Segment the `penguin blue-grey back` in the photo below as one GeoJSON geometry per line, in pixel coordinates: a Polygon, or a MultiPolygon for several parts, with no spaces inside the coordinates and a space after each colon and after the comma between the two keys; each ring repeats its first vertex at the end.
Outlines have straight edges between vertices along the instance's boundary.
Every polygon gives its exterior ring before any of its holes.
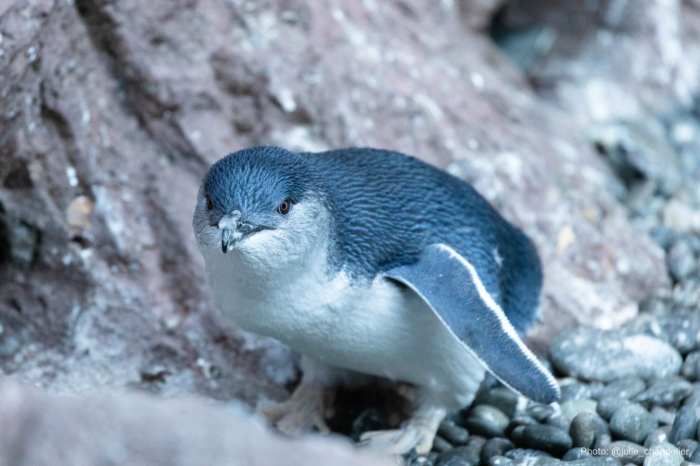
{"type": "Polygon", "coordinates": [[[470,404],[487,370],[512,389],[545,404],[559,399],[559,390],[555,380],[525,345],[520,336],[535,319],[542,282],[541,266],[533,244],[520,229],[509,223],[469,184],[415,158],[395,152],[372,149],[347,149],[316,153],[297,153],[274,147],[257,147],[230,154],[213,165],[202,182],[192,222],[217,305],[226,319],[247,330],[276,338],[302,354],[303,379],[289,401],[264,412],[284,432],[315,426],[323,430],[323,389],[361,373],[412,383],[418,392],[415,413],[400,430],[365,433],[364,443],[393,452],[429,451],[438,426],[447,413],[470,404]]]}

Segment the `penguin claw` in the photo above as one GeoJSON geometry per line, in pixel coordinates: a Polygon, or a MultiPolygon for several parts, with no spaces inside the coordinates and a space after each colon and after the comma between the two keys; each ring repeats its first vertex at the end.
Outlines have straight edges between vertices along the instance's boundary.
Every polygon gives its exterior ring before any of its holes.
{"type": "Polygon", "coordinates": [[[301,384],[287,401],[263,407],[259,412],[274,426],[284,433],[290,435],[297,435],[315,429],[321,433],[326,434],[331,432],[325,421],[324,398],[324,389],[315,385],[307,385],[301,384]]]}

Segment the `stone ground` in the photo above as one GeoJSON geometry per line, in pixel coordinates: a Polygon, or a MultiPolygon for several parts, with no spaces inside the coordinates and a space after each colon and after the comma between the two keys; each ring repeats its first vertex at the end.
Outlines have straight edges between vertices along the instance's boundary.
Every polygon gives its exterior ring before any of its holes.
{"type": "MultiPolygon", "coordinates": [[[[546,270],[542,320],[530,341],[549,360],[564,386],[562,413],[516,403],[500,387],[487,388],[476,405],[444,425],[432,456],[407,460],[419,464],[449,465],[538,461],[641,462],[640,455],[604,460],[611,446],[626,452],[646,446],[669,453],[643,456],[677,462],[681,451],[691,460],[697,443],[698,324],[700,235],[700,99],[697,90],[700,35],[700,4],[693,0],[559,2],[552,0],[465,0],[450,2],[302,1],[88,1],[28,0],[0,2],[0,365],[3,375],[0,417],[17,428],[0,441],[0,459],[15,458],[18,464],[48,464],[67,443],[75,444],[73,464],[158,464],[162,449],[176,444],[185,459],[209,450],[208,464],[224,464],[232,456],[251,459],[243,464],[279,464],[279,455],[300,451],[299,464],[325,450],[343,457],[334,464],[354,464],[347,447],[317,438],[310,447],[274,440],[238,409],[227,410],[234,399],[249,407],[264,399],[283,399],[298,378],[294,355],[276,343],[219,326],[209,298],[189,225],[197,184],[207,165],[226,153],[253,144],[277,144],[306,151],[362,144],[390,148],[416,155],[470,181],[538,244],[546,270]],[[133,437],[135,421],[120,413],[131,407],[144,415],[154,437],[133,437]],[[83,426],[56,422],[74,414],[89,420],[83,426]],[[97,442],[85,436],[95,425],[106,428],[97,442]],[[237,430],[225,431],[217,425],[227,415],[237,430]],[[242,444],[230,438],[247,433],[255,440],[242,444]],[[214,402],[222,414],[209,422],[214,402]],[[124,388],[148,392],[150,396],[122,392],[124,388]],[[591,461],[578,446],[598,454],[591,461]]],[[[372,391],[342,396],[332,425],[347,435],[399,421],[392,397],[372,391]]]]}

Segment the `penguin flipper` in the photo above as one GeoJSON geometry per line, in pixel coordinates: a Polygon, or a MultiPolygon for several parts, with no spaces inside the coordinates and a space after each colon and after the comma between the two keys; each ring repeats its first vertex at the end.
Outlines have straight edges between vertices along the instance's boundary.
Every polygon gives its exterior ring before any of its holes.
{"type": "Polygon", "coordinates": [[[552,403],[559,399],[560,391],[556,380],[525,345],[503,310],[486,289],[474,266],[470,262],[448,245],[439,243],[426,247],[416,263],[400,266],[386,271],[384,275],[407,286],[419,295],[447,328],[452,336],[457,339],[495,376],[508,387],[537,402],[552,403]]]}

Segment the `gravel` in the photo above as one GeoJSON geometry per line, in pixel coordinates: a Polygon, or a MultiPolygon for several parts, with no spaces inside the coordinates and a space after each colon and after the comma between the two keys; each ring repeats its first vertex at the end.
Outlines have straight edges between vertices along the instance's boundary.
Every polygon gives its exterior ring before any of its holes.
{"type": "Polygon", "coordinates": [[[637,404],[629,403],[619,408],[615,412],[610,420],[610,429],[612,433],[623,439],[629,440],[636,443],[643,443],[646,438],[657,426],[657,420],[642,406],[637,404]]]}

